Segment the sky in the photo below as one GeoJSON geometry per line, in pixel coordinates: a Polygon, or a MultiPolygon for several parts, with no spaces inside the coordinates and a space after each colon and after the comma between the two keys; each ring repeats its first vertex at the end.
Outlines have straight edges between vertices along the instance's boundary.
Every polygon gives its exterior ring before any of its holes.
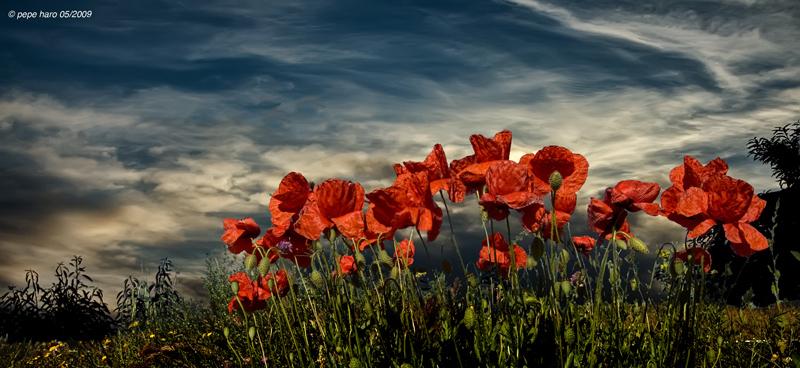
{"type": "MultiPolygon", "coordinates": [[[[25,285],[25,270],[36,269],[44,287],[52,283],[55,266],[77,254],[111,306],[127,275],[153,280],[159,260],[168,256],[179,270],[178,289],[185,296],[202,296],[206,259],[224,255],[222,219],[252,217],[265,231],[271,222],[267,206],[282,177],[295,171],[318,183],[333,177],[361,183],[367,192],[393,184],[393,163],[423,160],[436,142],[442,144],[449,161],[471,154],[470,134],[492,135],[506,128],[513,132],[511,160],[555,144],[586,156],[590,175],[578,196],[578,208],[569,225],[573,235],[588,235],[585,211],[590,199],[622,180],[639,180],[669,186],[668,172],[690,154],[704,164],[720,156],[730,164],[729,176],[750,182],[757,193],[780,189],[769,168],[747,156],[747,141],[800,119],[800,8],[794,0],[751,1],[501,0],[377,1],[373,0],[297,1],[9,1],[2,4],[9,16],[0,21],[0,254],[0,287],[25,285]],[[44,18],[44,12],[91,11],[91,18],[44,18]]],[[[482,230],[473,199],[459,205],[449,204],[465,261],[476,262],[482,230]]],[[[686,231],[667,220],[638,213],[629,217],[633,232],[653,249],[663,242],[682,241],[686,231]]],[[[454,260],[450,244],[441,250],[441,239],[429,249],[436,265],[441,253],[454,260]]]]}

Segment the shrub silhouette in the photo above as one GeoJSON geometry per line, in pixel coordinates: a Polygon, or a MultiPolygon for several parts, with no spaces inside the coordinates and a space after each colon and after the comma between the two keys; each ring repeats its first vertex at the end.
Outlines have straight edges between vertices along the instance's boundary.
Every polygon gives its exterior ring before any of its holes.
{"type": "Polygon", "coordinates": [[[715,245],[709,249],[712,256],[712,267],[722,273],[728,268],[736,281],[725,297],[730,304],[752,303],[762,306],[773,303],[781,299],[800,299],[800,285],[796,284],[800,276],[800,265],[791,252],[800,250],[794,231],[800,224],[800,218],[794,213],[800,204],[800,126],[798,122],[773,129],[773,138],[753,138],[748,142],[749,154],[756,160],[771,166],[774,175],[783,190],[758,194],[767,203],[759,219],[750,223],[771,241],[770,249],[759,252],[747,259],[733,255],[724,236],[718,236],[715,241],[715,245]]]}
{"type": "Polygon", "coordinates": [[[117,296],[117,307],[114,311],[118,313],[119,322],[126,325],[136,321],[143,324],[151,320],[162,319],[181,313],[181,309],[175,306],[184,301],[174,289],[174,284],[170,274],[173,270],[173,265],[171,260],[164,258],[158,268],[155,282],[149,283],[145,280],[139,280],[130,276],[124,282],[123,289],[117,296]]]}
{"type": "Polygon", "coordinates": [[[75,255],[68,267],[59,262],[56,272],[57,282],[49,289],[43,289],[39,284],[39,274],[33,270],[27,270],[26,279],[27,286],[22,290],[17,290],[15,286],[9,286],[10,291],[0,297],[0,335],[9,341],[93,340],[102,338],[116,329],[117,325],[106,304],[102,301],[103,294],[102,289],[86,285],[83,280],[94,281],[85,273],[85,267],[81,266],[82,258],[75,255]]]}
{"type": "Polygon", "coordinates": [[[748,143],[748,147],[749,151],[748,156],[752,155],[756,160],[770,165],[773,171],[773,176],[778,179],[780,187],[784,189],[790,189],[795,187],[800,180],[800,120],[798,122],[775,128],[771,139],[763,138],[753,138],[748,143]]]}

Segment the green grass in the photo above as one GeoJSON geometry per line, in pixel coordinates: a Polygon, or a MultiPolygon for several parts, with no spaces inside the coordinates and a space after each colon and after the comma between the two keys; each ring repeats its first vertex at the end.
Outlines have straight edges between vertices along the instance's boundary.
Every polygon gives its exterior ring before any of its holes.
{"type": "MultiPolygon", "coordinates": [[[[228,313],[227,306],[234,294],[226,278],[234,272],[245,271],[242,263],[232,256],[208,259],[205,281],[211,303],[182,300],[171,287],[166,259],[154,283],[129,279],[118,299],[122,307],[110,333],[91,339],[81,339],[80,331],[92,330],[91,326],[54,338],[43,331],[25,331],[22,339],[9,334],[0,346],[0,364],[9,367],[237,367],[252,366],[281,367],[426,367],[430,366],[589,367],[798,367],[800,307],[785,303],[761,309],[724,306],[703,294],[703,275],[690,266],[675,275],[663,274],[664,293],[660,300],[646,298],[656,293],[640,280],[635,267],[593,270],[603,257],[630,266],[636,263],[634,254],[615,246],[599,248],[586,263],[568,248],[553,243],[554,251],[541,257],[532,269],[522,269],[506,281],[489,271],[470,275],[455,286],[440,271],[423,274],[410,269],[392,271],[367,250],[367,259],[375,258],[375,266],[364,264],[357,275],[333,277],[327,259],[348,248],[336,242],[324,253],[320,253],[315,266],[324,276],[322,285],[310,285],[309,270],[300,270],[290,263],[273,264],[271,269],[284,268],[294,276],[294,286],[288,296],[268,298],[267,308],[252,314],[228,313]],[[585,280],[584,287],[560,282],[582,267],[603,275],[603,291],[597,291],[599,276],[585,280]],[[645,295],[645,302],[628,303],[629,294],[645,295]],[[427,279],[425,291],[419,286],[421,278],[427,279]]],[[[51,305],[32,306],[26,299],[35,289],[47,293],[36,285],[3,297],[6,308],[14,302],[42,321],[42,314],[58,310],[51,305]]],[[[70,303],[81,306],[103,303],[96,293],[54,290],[80,296],[70,303]]],[[[655,269],[668,262],[662,258],[655,269]]],[[[79,291],[90,287],[76,284],[79,291]]],[[[97,317],[98,325],[108,320],[97,317]]],[[[58,285],[70,285],[68,279],[58,285]]]]}

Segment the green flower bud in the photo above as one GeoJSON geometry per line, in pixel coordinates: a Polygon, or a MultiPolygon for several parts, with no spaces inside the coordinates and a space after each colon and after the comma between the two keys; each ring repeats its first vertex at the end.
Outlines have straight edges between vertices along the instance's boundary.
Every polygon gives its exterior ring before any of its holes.
{"type": "Polygon", "coordinates": [[[231,288],[234,294],[238,294],[239,289],[239,285],[238,281],[235,281],[231,282],[231,288]]]}
{"type": "Polygon", "coordinates": [[[630,280],[630,286],[633,291],[635,291],[638,289],[639,283],[638,279],[636,278],[634,278],[630,280]]]}
{"type": "Polygon", "coordinates": [[[471,330],[475,328],[477,324],[477,316],[473,308],[469,306],[465,311],[463,319],[464,326],[468,329],[471,330]]]}
{"type": "Polygon", "coordinates": [[[537,266],[537,262],[534,258],[530,257],[528,257],[526,261],[526,266],[528,270],[531,270],[537,266]]]}
{"type": "Polygon", "coordinates": [[[470,288],[477,288],[477,279],[475,275],[473,273],[469,272],[466,275],[467,283],[470,288]]]}
{"type": "Polygon", "coordinates": [[[560,287],[565,295],[569,295],[569,294],[571,290],[571,285],[569,281],[568,280],[564,280],[560,282],[560,287]]]}
{"type": "Polygon", "coordinates": [[[323,248],[322,243],[318,240],[314,240],[313,243],[313,249],[318,252],[323,250],[323,248]]]}
{"type": "Polygon", "coordinates": [[[386,267],[390,268],[394,265],[392,259],[385,250],[381,250],[379,253],[378,258],[379,262],[385,266],[386,267]]]}
{"type": "Polygon", "coordinates": [[[391,271],[391,278],[397,280],[401,279],[400,278],[400,271],[399,267],[393,267],[391,271]]]}
{"type": "Polygon", "coordinates": [[[312,284],[319,289],[323,289],[325,285],[325,281],[322,274],[319,271],[315,270],[311,273],[310,279],[312,284]]]}
{"type": "Polygon", "coordinates": [[[540,260],[544,255],[545,251],[544,246],[544,242],[540,237],[536,237],[533,241],[530,251],[531,255],[534,259],[536,261],[540,260]]]}
{"type": "Polygon", "coordinates": [[[271,291],[273,291],[275,288],[275,282],[274,278],[271,278],[267,280],[268,289],[271,291]]]}
{"type": "Polygon", "coordinates": [[[271,263],[268,257],[264,257],[259,263],[258,265],[258,269],[259,273],[262,277],[266,276],[269,270],[271,263]]]}
{"type": "Polygon", "coordinates": [[[356,263],[359,270],[363,270],[365,267],[366,260],[364,255],[360,253],[357,253],[354,258],[355,258],[356,263]]]}
{"type": "Polygon", "coordinates": [[[349,362],[349,368],[359,368],[361,367],[361,363],[359,359],[356,357],[352,357],[349,362]]]}
{"type": "Polygon", "coordinates": [[[566,343],[572,345],[575,341],[576,336],[574,330],[571,328],[567,328],[564,332],[564,338],[566,343]]]}
{"type": "Polygon", "coordinates": [[[251,326],[248,331],[248,336],[250,340],[254,339],[256,330],[254,329],[256,328],[251,326]]]}
{"type": "Polygon", "coordinates": [[[615,242],[615,243],[620,249],[627,250],[627,244],[624,240],[620,239],[616,239],[615,242]]]}
{"type": "Polygon", "coordinates": [[[640,239],[633,237],[632,236],[629,240],[629,244],[632,250],[642,254],[648,254],[649,250],[645,243],[640,240],[640,239]]]}
{"type": "Polygon", "coordinates": [[[245,263],[246,269],[249,271],[256,267],[257,257],[253,254],[249,254],[246,258],[245,263]]]}
{"type": "Polygon", "coordinates": [[[549,184],[553,192],[557,191],[561,186],[563,181],[563,177],[562,176],[558,171],[554,171],[551,175],[549,179],[549,184]]]}
{"type": "Polygon", "coordinates": [[[230,332],[228,327],[224,327],[223,330],[223,334],[226,339],[229,337],[230,332]]]}
{"type": "Polygon", "coordinates": [[[449,261],[445,259],[443,259],[442,262],[442,268],[443,272],[447,275],[450,275],[452,271],[452,267],[449,261]]]}

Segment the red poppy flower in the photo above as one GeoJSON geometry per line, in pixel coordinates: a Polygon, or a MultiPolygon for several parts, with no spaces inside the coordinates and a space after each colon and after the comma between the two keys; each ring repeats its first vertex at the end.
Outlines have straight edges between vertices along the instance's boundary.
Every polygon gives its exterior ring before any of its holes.
{"type": "Polygon", "coordinates": [[[376,190],[366,195],[371,204],[369,210],[376,221],[385,227],[390,227],[395,230],[401,229],[410,226],[415,226],[418,230],[427,232],[428,241],[434,241],[440,231],[442,220],[442,210],[432,199],[426,174],[420,172],[412,174],[402,174],[396,178],[395,183],[390,187],[376,190]]]}
{"type": "Polygon", "coordinates": [[[228,218],[224,219],[223,224],[225,232],[220,239],[225,243],[228,244],[228,250],[234,254],[238,254],[244,251],[250,251],[253,247],[252,239],[258,237],[260,234],[260,229],[256,222],[249,217],[239,220],[228,218]]]}
{"type": "MultiPolygon", "coordinates": [[[[511,255],[510,246],[500,233],[492,233],[487,240],[491,241],[492,248],[491,250],[486,238],[482,242],[482,248],[479,255],[479,259],[477,265],[480,270],[487,271],[494,263],[501,269],[501,274],[504,278],[508,278],[511,266],[511,255]]],[[[527,258],[527,253],[519,246],[513,246],[515,265],[515,269],[520,269],[526,266],[527,258]]]]}
{"type": "Polygon", "coordinates": [[[524,230],[530,233],[534,233],[539,230],[546,215],[549,215],[550,212],[546,210],[543,202],[536,202],[531,205],[518,210],[523,214],[520,220],[524,230]]]}
{"type": "Polygon", "coordinates": [[[662,215],[688,229],[687,238],[694,238],[706,235],[715,226],[722,225],[726,237],[731,243],[731,248],[736,254],[746,257],[769,247],[765,237],[749,224],[760,216],[766,202],[755,195],[752,187],[746,182],[726,176],[727,164],[719,158],[702,167],[694,158],[686,156],[683,165],[673,169],[669,175],[673,185],[662,194],[662,215]]]}
{"type": "Polygon", "coordinates": [[[290,286],[287,274],[285,270],[281,269],[275,273],[269,273],[264,277],[260,278],[260,285],[263,290],[271,291],[273,293],[278,294],[278,296],[283,297],[287,295],[290,290],[290,286]],[[269,290],[269,279],[273,279],[274,284],[272,290],[269,290]]]}
{"type": "Polygon", "coordinates": [[[395,171],[398,176],[405,173],[410,173],[425,172],[428,178],[431,194],[437,194],[441,189],[449,190],[449,183],[451,179],[451,170],[448,165],[446,156],[441,145],[436,143],[431,152],[423,162],[417,162],[407,161],[402,164],[394,164],[395,171]]]}
{"type": "Polygon", "coordinates": [[[295,172],[291,172],[284,177],[279,185],[278,189],[271,197],[269,204],[269,209],[272,217],[271,218],[277,236],[281,236],[283,232],[291,225],[292,220],[295,220],[309,199],[313,198],[309,183],[303,175],[295,172]]]}
{"type": "MultiPolygon", "coordinates": [[[[653,183],[646,183],[639,181],[630,180],[619,182],[615,187],[606,189],[603,201],[592,197],[588,210],[588,221],[590,230],[599,234],[604,238],[609,239],[611,234],[615,227],[618,232],[624,232],[629,234],[629,226],[626,220],[628,212],[636,212],[642,210],[646,213],[654,216],[659,214],[660,207],[652,202],[656,199],[660,190],[660,185],[653,183]]],[[[625,239],[624,235],[618,234],[617,239],[625,239]]]]}
{"type": "Polygon", "coordinates": [[[364,251],[368,247],[379,245],[381,249],[385,249],[384,241],[391,239],[393,239],[395,231],[392,227],[383,225],[375,219],[373,207],[376,205],[370,203],[369,209],[365,216],[366,227],[363,234],[358,237],[357,241],[360,251],[364,251]],[[381,239],[380,243],[378,243],[378,239],[381,239]]]}
{"type": "Polygon", "coordinates": [[[533,194],[530,190],[528,168],[524,165],[518,164],[512,161],[497,161],[486,171],[487,192],[481,196],[479,203],[488,213],[490,217],[498,221],[504,220],[509,214],[510,209],[520,210],[525,207],[529,206],[535,202],[540,202],[541,198],[533,194]]]}
{"type": "Polygon", "coordinates": [[[579,237],[573,237],[572,240],[574,246],[577,251],[583,253],[586,258],[590,258],[588,252],[594,248],[596,241],[594,238],[587,236],[581,236],[579,237]]]}
{"type": "MultiPolygon", "coordinates": [[[[258,240],[256,244],[263,246],[269,255],[270,262],[274,263],[278,261],[279,257],[289,259],[300,267],[307,268],[311,266],[311,257],[313,254],[312,241],[294,231],[291,227],[280,236],[276,235],[281,231],[274,227],[267,230],[264,236],[258,240]],[[268,250],[271,248],[276,248],[278,252],[268,250]]],[[[260,262],[261,258],[260,252],[255,252],[257,256],[257,261],[260,262]]]]}
{"type": "Polygon", "coordinates": [[[705,249],[701,247],[691,247],[675,253],[674,258],[675,260],[679,260],[688,263],[690,258],[694,260],[695,265],[700,265],[702,264],[704,272],[706,273],[710,271],[712,262],[710,253],[705,249]]]}
{"type": "Polygon", "coordinates": [[[546,146],[532,156],[526,154],[520,161],[521,164],[528,163],[533,175],[533,192],[541,197],[547,195],[552,190],[549,183],[550,178],[556,171],[562,176],[562,183],[560,187],[556,192],[557,197],[559,196],[576,193],[582,186],[585,182],[588,174],[588,162],[585,157],[579,154],[574,154],[569,150],[563,147],[557,146],[546,146]]]}
{"type": "Polygon", "coordinates": [[[512,135],[510,131],[504,130],[495,135],[493,139],[489,139],[481,135],[477,134],[471,136],[470,141],[473,147],[474,154],[460,159],[454,160],[450,163],[451,175],[453,178],[448,184],[450,199],[453,203],[458,203],[462,202],[466,194],[472,193],[481,188],[485,185],[485,174],[489,167],[496,161],[508,161],[509,159],[512,135]]]}
{"type": "Polygon", "coordinates": [[[358,270],[357,265],[353,256],[347,255],[342,255],[339,260],[341,270],[344,275],[349,275],[356,274],[358,270]]]}
{"type": "Polygon", "coordinates": [[[553,237],[552,230],[552,212],[547,210],[541,220],[541,224],[542,234],[545,239],[556,239],[558,242],[563,236],[564,232],[564,228],[569,221],[571,217],[570,213],[559,211],[555,211],[556,219],[556,223],[555,228],[557,233],[553,237]]]}
{"type": "Polygon", "coordinates": [[[234,309],[241,310],[249,313],[266,308],[266,301],[271,295],[268,289],[253,281],[250,278],[246,273],[236,273],[228,278],[228,282],[238,282],[239,286],[239,290],[236,297],[231,299],[228,309],[231,314],[234,309]]]}
{"type": "Polygon", "coordinates": [[[363,209],[364,201],[364,189],[360,184],[338,179],[328,179],[314,188],[314,199],[304,208],[295,224],[296,232],[309,239],[314,240],[318,239],[324,230],[335,227],[339,232],[348,238],[355,238],[362,234],[365,226],[363,209]]]}
{"type": "Polygon", "coordinates": [[[413,264],[414,260],[413,258],[415,254],[415,247],[412,240],[405,239],[401,242],[396,244],[395,250],[395,254],[393,260],[396,265],[402,269],[413,264]]]}

